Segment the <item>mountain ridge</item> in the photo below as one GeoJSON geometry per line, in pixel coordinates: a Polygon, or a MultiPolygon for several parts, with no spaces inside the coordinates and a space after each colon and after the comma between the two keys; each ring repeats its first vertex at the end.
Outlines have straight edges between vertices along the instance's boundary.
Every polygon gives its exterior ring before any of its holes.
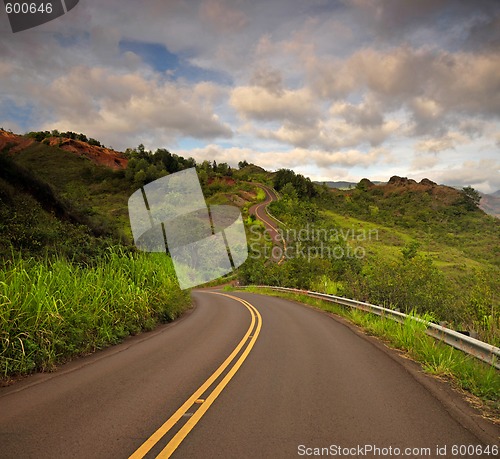
{"type": "MultiPolygon", "coordinates": [[[[99,145],[92,145],[88,142],[74,138],[52,135],[46,130],[45,136],[40,143],[74,153],[75,155],[83,157],[98,165],[103,165],[115,170],[120,169],[126,169],[128,161],[124,154],[115,150],[99,145]]],[[[37,142],[36,138],[25,135],[20,135],[1,129],[0,130],[0,151],[8,148],[10,154],[15,154],[27,148],[37,142]]]]}

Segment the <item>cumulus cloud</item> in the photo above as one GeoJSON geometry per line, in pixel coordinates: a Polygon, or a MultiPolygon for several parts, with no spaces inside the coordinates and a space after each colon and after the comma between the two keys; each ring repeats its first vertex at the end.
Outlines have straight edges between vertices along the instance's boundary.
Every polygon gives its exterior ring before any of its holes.
{"type": "Polygon", "coordinates": [[[420,171],[425,170],[427,171],[435,167],[439,162],[438,158],[434,155],[421,155],[413,158],[411,165],[412,171],[420,171]]]}
{"type": "Polygon", "coordinates": [[[445,150],[454,149],[457,144],[464,144],[469,142],[468,138],[458,132],[452,132],[437,138],[431,138],[418,142],[415,146],[415,150],[418,152],[423,152],[438,153],[445,150]]]}
{"type": "Polygon", "coordinates": [[[76,67],[71,72],[54,80],[46,90],[42,101],[48,109],[52,107],[51,120],[46,126],[62,126],[107,139],[111,137],[109,133],[114,133],[113,146],[122,147],[131,146],[126,143],[127,133],[140,132],[146,138],[156,131],[163,131],[163,136],[173,141],[179,135],[202,139],[232,136],[232,129],[222,121],[214,111],[213,102],[217,99],[219,90],[213,83],[200,83],[192,86],[156,79],[148,79],[139,73],[118,74],[109,69],[99,68],[76,67]],[[120,142],[120,136],[126,136],[120,142]],[[55,99],[59,102],[54,105],[55,99]]]}
{"type": "MultiPolygon", "coordinates": [[[[372,30],[378,39],[393,42],[400,41],[402,37],[417,40],[419,30],[423,29],[430,34],[432,39],[434,35],[448,35],[453,34],[455,28],[458,23],[465,24],[472,19],[476,21],[495,16],[500,10],[497,0],[477,0],[473,2],[466,0],[424,0],[407,2],[396,0],[349,0],[349,4],[354,7],[362,24],[372,30]],[[436,24],[439,19],[439,28],[430,26],[436,24]]],[[[457,33],[457,38],[461,37],[457,33]]]]}
{"type": "Polygon", "coordinates": [[[263,138],[272,139],[288,144],[299,147],[308,148],[308,147],[328,149],[350,148],[365,144],[375,147],[379,146],[394,132],[399,128],[399,122],[392,120],[388,121],[379,126],[365,127],[350,124],[342,120],[331,118],[324,121],[320,121],[314,125],[310,126],[297,126],[285,123],[279,128],[275,130],[265,129],[257,131],[257,135],[263,138]]]}
{"type": "Polygon", "coordinates": [[[215,159],[219,162],[225,162],[234,166],[243,159],[275,171],[280,168],[291,168],[315,166],[323,169],[356,167],[367,168],[375,164],[386,161],[391,156],[389,152],[382,148],[371,149],[367,152],[354,149],[343,151],[329,151],[313,149],[300,148],[284,151],[277,150],[261,151],[256,151],[250,148],[229,147],[229,148],[214,144],[210,144],[204,147],[187,150],[179,150],[180,154],[189,155],[199,160],[210,158],[215,159]]]}
{"type": "Polygon", "coordinates": [[[277,93],[261,86],[242,86],[234,88],[230,97],[230,103],[237,111],[239,115],[245,118],[251,118],[262,121],[286,121],[293,122],[300,125],[304,124],[308,124],[317,117],[318,111],[315,105],[311,92],[306,88],[295,90],[285,90],[277,93]]]}
{"type": "Polygon", "coordinates": [[[457,167],[450,168],[443,170],[439,170],[433,173],[433,180],[438,182],[460,187],[471,186],[487,193],[496,191],[500,189],[500,161],[492,159],[481,159],[476,161],[466,161],[462,163],[457,167]]]}
{"type": "Polygon", "coordinates": [[[330,113],[335,116],[340,116],[347,122],[354,125],[362,127],[373,127],[382,125],[384,121],[384,117],[382,112],[376,101],[371,98],[369,100],[365,100],[362,104],[354,105],[343,101],[334,103],[330,109],[330,113]]]}
{"type": "Polygon", "coordinates": [[[203,20],[210,22],[214,29],[220,31],[233,32],[242,31],[248,23],[248,19],[244,12],[235,8],[233,2],[218,0],[207,0],[202,2],[200,8],[200,14],[203,20]]]}
{"type": "Polygon", "coordinates": [[[324,62],[320,60],[313,62],[309,70],[313,86],[321,95],[334,98],[367,88],[385,102],[387,108],[394,106],[409,105],[409,109],[418,115],[437,116],[444,111],[463,111],[475,115],[491,115],[498,116],[500,112],[500,94],[498,90],[500,70],[500,59],[498,53],[487,52],[483,54],[439,52],[424,48],[418,49],[401,46],[388,51],[380,51],[372,49],[363,49],[342,62],[324,62]]]}
{"type": "Polygon", "coordinates": [[[283,81],[282,74],[279,70],[262,67],[255,69],[255,70],[251,79],[251,84],[254,86],[258,86],[263,88],[279,97],[283,94],[283,81]]]}
{"type": "Polygon", "coordinates": [[[81,131],[119,149],[139,143],[173,149],[187,138],[198,139],[212,146],[192,153],[240,161],[243,155],[273,169],[277,164],[324,175],[326,170],[338,175],[359,166],[382,174],[370,164],[386,167],[397,157],[400,176],[413,171],[435,171],[446,163],[465,164],[472,151],[478,162],[471,168],[479,172],[500,146],[500,64],[499,39],[500,3],[495,0],[425,0],[413,3],[394,0],[345,0],[337,2],[290,0],[231,2],[227,0],[151,0],[140,5],[130,0],[85,0],[64,17],[22,34],[5,34],[0,44],[0,103],[4,125],[26,130],[45,128],[81,131]],[[153,45],[166,51],[165,56],[141,56],[140,45],[134,52],[121,49],[123,42],[153,45]],[[225,139],[224,148],[215,146],[221,137],[225,139]],[[197,69],[196,78],[185,69],[197,69]],[[173,69],[168,56],[176,62],[173,69]]]}

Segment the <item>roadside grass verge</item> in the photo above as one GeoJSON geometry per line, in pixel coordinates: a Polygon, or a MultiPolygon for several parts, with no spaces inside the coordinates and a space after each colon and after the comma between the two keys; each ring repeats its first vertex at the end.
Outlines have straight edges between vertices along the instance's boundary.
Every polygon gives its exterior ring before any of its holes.
{"type": "Polygon", "coordinates": [[[260,187],[256,187],[256,200],[257,202],[261,202],[265,201],[266,195],[265,191],[261,188],[260,187]]]}
{"type": "MultiPolygon", "coordinates": [[[[255,293],[270,295],[301,302],[340,316],[359,326],[368,333],[383,338],[393,347],[405,351],[408,356],[420,363],[425,372],[450,380],[454,385],[480,398],[488,407],[494,411],[494,417],[500,417],[500,372],[492,366],[488,365],[425,334],[426,325],[409,318],[403,323],[355,309],[348,308],[332,303],[300,294],[292,294],[270,290],[250,287],[244,290],[255,293]]],[[[418,316],[427,321],[431,321],[432,316],[418,316]]]]}
{"type": "Polygon", "coordinates": [[[127,253],[118,248],[111,249],[90,266],[73,264],[61,258],[48,259],[41,261],[16,256],[0,265],[0,378],[50,370],[56,365],[78,355],[87,354],[120,341],[127,336],[153,329],[157,324],[175,319],[190,305],[189,291],[180,291],[171,260],[163,254],[127,253]]]}

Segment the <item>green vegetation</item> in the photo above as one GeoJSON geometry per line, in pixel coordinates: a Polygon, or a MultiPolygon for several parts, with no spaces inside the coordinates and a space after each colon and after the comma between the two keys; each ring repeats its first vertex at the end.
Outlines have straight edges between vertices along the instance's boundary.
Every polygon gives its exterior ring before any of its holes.
{"type": "Polygon", "coordinates": [[[451,328],[477,332],[480,339],[500,346],[500,264],[499,260],[500,222],[479,210],[474,203],[474,190],[459,191],[448,187],[439,187],[431,182],[421,184],[396,177],[389,185],[376,186],[366,179],[361,181],[355,189],[341,191],[315,185],[315,192],[308,196],[306,183],[292,172],[284,170],[275,174],[275,185],[281,190],[282,200],[270,204],[270,212],[283,223],[281,233],[287,244],[287,258],[278,268],[267,261],[270,250],[263,251],[258,244],[253,246],[250,259],[241,269],[240,281],[244,284],[266,284],[315,290],[370,302],[406,312],[414,310],[421,314],[432,314],[436,321],[447,323],[451,328]]]}
{"type": "Polygon", "coordinates": [[[306,197],[310,198],[317,195],[316,187],[309,178],[306,178],[300,174],[296,174],[293,170],[285,169],[279,169],[274,176],[274,188],[278,191],[285,193],[288,191],[288,195],[292,189],[300,199],[306,197]]]}
{"type": "Polygon", "coordinates": [[[92,266],[78,266],[63,259],[53,258],[44,261],[22,258],[16,255],[3,263],[0,273],[0,369],[4,377],[40,370],[52,369],[54,365],[72,357],[97,350],[119,341],[128,335],[151,329],[158,323],[173,320],[187,308],[190,302],[189,293],[179,289],[170,259],[160,254],[134,254],[115,249],[96,259],[92,266]]]}
{"type": "MultiPolygon", "coordinates": [[[[498,413],[500,409],[500,374],[494,367],[484,364],[473,357],[437,341],[425,334],[426,324],[408,318],[403,324],[395,321],[359,310],[343,307],[337,304],[302,295],[279,292],[268,289],[250,288],[246,290],[256,293],[277,296],[307,304],[343,317],[355,324],[362,327],[367,333],[381,337],[389,342],[393,347],[403,350],[413,359],[421,363],[424,370],[431,374],[449,379],[458,387],[479,397],[498,413]]],[[[427,314],[419,317],[428,322],[434,318],[427,314]]]]}
{"type": "Polygon", "coordinates": [[[36,141],[13,154],[9,154],[15,142],[9,143],[0,154],[0,369],[4,378],[39,371],[49,370],[68,359],[116,343],[128,335],[151,329],[159,323],[172,320],[190,305],[190,292],[180,291],[170,258],[164,254],[140,254],[133,248],[128,218],[127,202],[130,195],[140,186],[159,177],[191,167],[197,167],[208,203],[238,204],[246,214],[258,191],[252,184],[237,182],[231,178],[232,170],[227,164],[206,161],[198,165],[192,158],[186,159],[160,148],[154,153],[145,151],[143,146],[127,150],[128,166],[125,170],[115,170],[95,164],[83,157],[48,144],[45,140],[55,136],[89,142],[84,134],[48,132],[27,134],[36,141]]]}
{"type": "Polygon", "coordinates": [[[130,239],[130,233],[125,224],[127,216],[126,204],[130,187],[123,180],[122,171],[113,171],[103,166],[97,166],[84,159],[64,150],[36,143],[16,155],[15,159],[4,153],[0,154],[0,214],[2,218],[0,237],[1,246],[0,256],[9,255],[12,246],[16,251],[22,250],[24,255],[29,256],[45,255],[47,250],[52,253],[57,245],[58,253],[68,254],[73,251],[90,254],[95,253],[92,246],[93,240],[98,247],[111,242],[122,243],[130,239]]]}
{"type": "MultiPolygon", "coordinates": [[[[125,152],[128,162],[126,169],[114,170],[95,164],[83,157],[48,144],[48,137],[60,137],[100,145],[83,134],[51,132],[26,134],[37,141],[13,154],[8,153],[16,143],[9,140],[0,156],[0,258],[5,263],[2,275],[14,266],[38,266],[50,271],[52,266],[67,266],[73,276],[82,276],[118,262],[110,257],[108,247],[118,247],[126,266],[128,257],[143,259],[133,251],[127,206],[128,197],[141,186],[162,176],[195,166],[209,205],[230,204],[240,207],[246,224],[250,257],[238,271],[238,281],[243,284],[266,284],[315,290],[367,301],[408,312],[427,314],[457,330],[473,330],[479,333],[479,338],[500,346],[500,222],[477,209],[478,193],[469,186],[461,191],[424,181],[418,183],[394,176],[387,185],[375,185],[365,178],[353,189],[335,190],[313,184],[310,180],[288,169],[270,173],[256,165],[241,160],[236,169],[212,159],[198,163],[192,158],[184,158],[165,149],[147,152],[143,145],[125,152]],[[285,261],[279,265],[270,261],[273,244],[261,224],[249,212],[250,205],[264,199],[264,193],[251,182],[275,187],[283,198],[270,205],[270,212],[284,224],[279,227],[287,247],[285,261]]],[[[89,340],[81,349],[97,347],[94,341],[89,340]]],[[[24,368],[44,368],[45,364],[37,362],[24,368]]],[[[5,283],[0,285],[0,294],[7,296],[5,283]]],[[[122,335],[122,326],[115,322],[118,337],[122,335]]],[[[17,342],[24,336],[19,328],[17,342]]],[[[169,302],[160,307],[171,308],[169,302]]]]}
{"type": "Polygon", "coordinates": [[[77,140],[88,143],[90,145],[94,146],[105,147],[98,140],[91,138],[87,138],[86,134],[71,132],[73,131],[61,132],[57,131],[59,130],[54,130],[50,131],[34,131],[26,133],[26,137],[34,139],[38,142],[42,142],[46,139],[53,137],[64,138],[68,138],[73,140],[77,140]]]}
{"type": "Polygon", "coordinates": [[[266,195],[263,189],[262,188],[258,188],[257,191],[256,200],[259,202],[265,201],[266,195]]]}

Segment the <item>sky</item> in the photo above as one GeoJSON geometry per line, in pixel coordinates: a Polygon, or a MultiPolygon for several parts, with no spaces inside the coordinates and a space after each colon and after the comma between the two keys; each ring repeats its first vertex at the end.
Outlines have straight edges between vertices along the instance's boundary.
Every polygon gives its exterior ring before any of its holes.
{"type": "Polygon", "coordinates": [[[0,14],[0,126],[18,133],[36,130],[80,131],[120,151],[143,144],[149,151],[164,148],[183,156],[229,163],[234,166],[244,159],[270,170],[290,168],[317,181],[358,181],[365,177],[386,182],[393,174],[458,186],[471,186],[487,194],[500,189],[500,1],[494,0],[163,0],[81,0],[76,7],[63,16],[36,28],[12,34],[5,11],[0,14]]]}

